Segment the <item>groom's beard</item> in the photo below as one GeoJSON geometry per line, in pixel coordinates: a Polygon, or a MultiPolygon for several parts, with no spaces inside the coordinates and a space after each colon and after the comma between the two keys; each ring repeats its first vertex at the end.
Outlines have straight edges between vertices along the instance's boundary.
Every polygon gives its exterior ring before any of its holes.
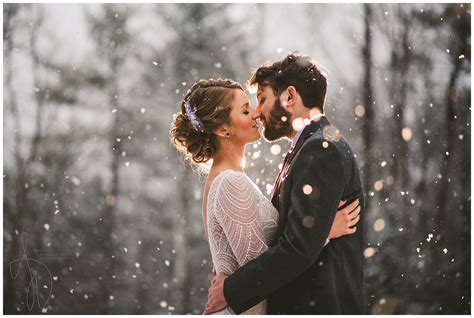
{"type": "Polygon", "coordinates": [[[272,109],[269,114],[268,118],[265,118],[266,124],[263,132],[264,138],[268,141],[274,141],[279,139],[283,137],[290,137],[293,130],[292,128],[291,117],[291,113],[285,110],[281,105],[279,98],[276,98],[275,102],[272,109]],[[286,116],[286,121],[282,120],[286,116]]]}

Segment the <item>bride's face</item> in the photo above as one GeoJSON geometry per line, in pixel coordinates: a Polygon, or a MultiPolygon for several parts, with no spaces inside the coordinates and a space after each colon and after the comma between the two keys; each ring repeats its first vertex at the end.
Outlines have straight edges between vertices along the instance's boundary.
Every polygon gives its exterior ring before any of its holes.
{"type": "Polygon", "coordinates": [[[234,100],[232,106],[232,110],[230,114],[232,136],[235,142],[246,144],[258,141],[261,137],[257,123],[257,119],[260,115],[255,109],[251,107],[250,102],[246,95],[242,90],[239,89],[235,91],[234,100]]]}

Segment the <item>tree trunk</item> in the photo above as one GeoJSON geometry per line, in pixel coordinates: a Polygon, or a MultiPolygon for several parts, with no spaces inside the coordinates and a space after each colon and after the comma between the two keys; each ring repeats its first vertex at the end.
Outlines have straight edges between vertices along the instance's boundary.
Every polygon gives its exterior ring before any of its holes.
{"type": "MultiPolygon", "coordinates": [[[[363,104],[365,108],[365,114],[362,120],[362,133],[364,145],[364,169],[363,177],[364,191],[367,193],[371,188],[373,183],[372,176],[372,171],[374,166],[373,162],[374,158],[373,152],[374,122],[374,107],[373,103],[374,99],[372,88],[372,58],[371,54],[372,46],[372,35],[371,31],[372,15],[372,11],[369,4],[364,4],[364,10],[365,44],[362,50],[362,54],[364,63],[363,88],[362,87],[363,95],[363,104]]],[[[365,209],[366,213],[370,213],[370,208],[371,198],[367,197],[365,201],[365,209]]]]}
{"type": "Polygon", "coordinates": [[[403,297],[411,286],[407,276],[410,270],[410,265],[413,237],[412,223],[410,219],[412,210],[409,204],[407,195],[396,198],[395,196],[407,191],[409,186],[408,144],[409,140],[405,140],[402,135],[402,131],[405,126],[405,110],[407,99],[407,91],[409,82],[409,78],[408,74],[411,61],[411,56],[409,39],[410,31],[410,12],[405,12],[403,8],[399,6],[396,12],[399,21],[402,28],[398,36],[394,36],[391,40],[392,44],[391,69],[392,69],[391,90],[390,94],[393,101],[393,112],[391,122],[391,139],[393,143],[393,149],[391,153],[390,168],[389,166],[390,175],[394,177],[394,183],[391,187],[385,186],[383,193],[398,201],[398,209],[390,214],[390,223],[394,226],[404,228],[400,238],[406,242],[400,248],[401,254],[405,256],[396,272],[397,278],[394,282],[394,287],[398,296],[403,297]]]}
{"type": "Polygon", "coordinates": [[[440,173],[442,177],[439,182],[437,198],[437,209],[438,211],[436,219],[436,228],[440,233],[445,225],[446,217],[446,212],[445,212],[448,200],[449,185],[448,181],[451,163],[451,159],[453,155],[454,145],[456,141],[457,131],[455,116],[455,105],[457,101],[454,99],[457,94],[456,83],[460,70],[460,63],[456,63],[454,68],[451,74],[446,96],[446,112],[444,117],[446,118],[445,130],[446,134],[443,157],[441,164],[440,173]]]}
{"type": "MultiPolygon", "coordinates": [[[[20,150],[21,142],[21,129],[18,112],[16,95],[12,83],[12,71],[11,67],[12,61],[11,54],[13,46],[12,31],[9,27],[13,13],[5,7],[4,9],[4,75],[4,84],[5,92],[4,99],[6,109],[10,109],[14,119],[14,127],[13,131],[14,137],[14,152],[17,176],[14,181],[15,185],[14,190],[15,202],[15,206],[11,208],[11,213],[6,214],[5,223],[5,230],[9,231],[12,237],[11,243],[5,246],[4,275],[4,314],[12,314],[17,313],[15,307],[15,281],[11,278],[9,264],[16,258],[19,247],[19,238],[15,233],[16,228],[20,234],[22,230],[21,223],[23,212],[23,205],[22,194],[24,190],[24,185],[21,187],[20,177],[23,170],[20,150]]],[[[4,196],[10,194],[4,192],[4,196]]],[[[14,7],[9,4],[8,8],[14,7]]]]}
{"type": "MultiPolygon", "coordinates": [[[[463,134],[463,146],[461,147],[461,162],[465,165],[461,169],[461,185],[463,189],[463,196],[461,212],[462,217],[461,240],[461,253],[464,257],[462,261],[460,282],[461,281],[460,295],[462,304],[460,313],[467,314],[471,313],[470,307],[471,295],[471,213],[471,199],[470,195],[471,191],[471,165],[470,150],[471,141],[469,127],[465,124],[470,123],[470,112],[465,105],[460,118],[464,118],[465,121],[462,126],[461,131],[463,134]]],[[[471,100],[470,95],[466,99],[466,104],[471,100]]]]}
{"type": "MultiPolygon", "coordinates": [[[[103,309],[103,313],[108,314],[113,313],[114,300],[110,297],[114,295],[115,279],[112,277],[116,274],[117,250],[117,234],[114,232],[117,227],[116,223],[117,203],[120,193],[120,157],[122,152],[120,127],[121,123],[120,117],[121,115],[120,109],[113,114],[114,117],[110,133],[111,152],[112,160],[110,164],[110,169],[112,177],[110,187],[110,191],[106,198],[106,206],[103,221],[105,229],[104,236],[104,272],[103,276],[104,282],[102,285],[103,309]]],[[[109,87],[109,102],[112,109],[118,109],[118,102],[116,96],[118,96],[118,85],[115,79],[111,75],[109,87]]],[[[111,74],[117,74],[118,70],[118,65],[112,58],[111,65],[111,74]]]]}

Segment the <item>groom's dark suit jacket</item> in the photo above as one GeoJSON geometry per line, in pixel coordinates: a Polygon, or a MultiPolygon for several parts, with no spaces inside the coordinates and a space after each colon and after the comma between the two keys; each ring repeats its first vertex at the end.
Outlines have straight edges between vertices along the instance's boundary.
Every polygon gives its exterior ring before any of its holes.
{"type": "Polygon", "coordinates": [[[364,200],[358,168],[352,151],[343,136],[338,138],[325,116],[305,127],[293,150],[287,154],[283,167],[276,181],[272,202],[279,212],[278,230],[269,250],[240,268],[224,281],[224,295],[231,308],[238,314],[243,312],[266,298],[268,299],[268,314],[365,314],[363,287],[363,266],[364,200]],[[359,197],[362,210],[356,233],[332,240],[324,247],[341,198],[347,200],[346,205],[359,197]]]}

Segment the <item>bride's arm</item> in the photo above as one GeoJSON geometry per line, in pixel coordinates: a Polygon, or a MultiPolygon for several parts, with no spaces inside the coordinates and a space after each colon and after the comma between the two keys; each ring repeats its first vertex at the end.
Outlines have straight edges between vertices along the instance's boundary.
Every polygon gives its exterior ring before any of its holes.
{"type": "Polygon", "coordinates": [[[258,204],[255,194],[255,190],[246,176],[241,173],[230,173],[224,177],[218,185],[217,200],[216,218],[223,230],[231,249],[237,260],[239,267],[254,259],[267,250],[268,248],[265,241],[264,233],[258,218],[258,204]]]}

